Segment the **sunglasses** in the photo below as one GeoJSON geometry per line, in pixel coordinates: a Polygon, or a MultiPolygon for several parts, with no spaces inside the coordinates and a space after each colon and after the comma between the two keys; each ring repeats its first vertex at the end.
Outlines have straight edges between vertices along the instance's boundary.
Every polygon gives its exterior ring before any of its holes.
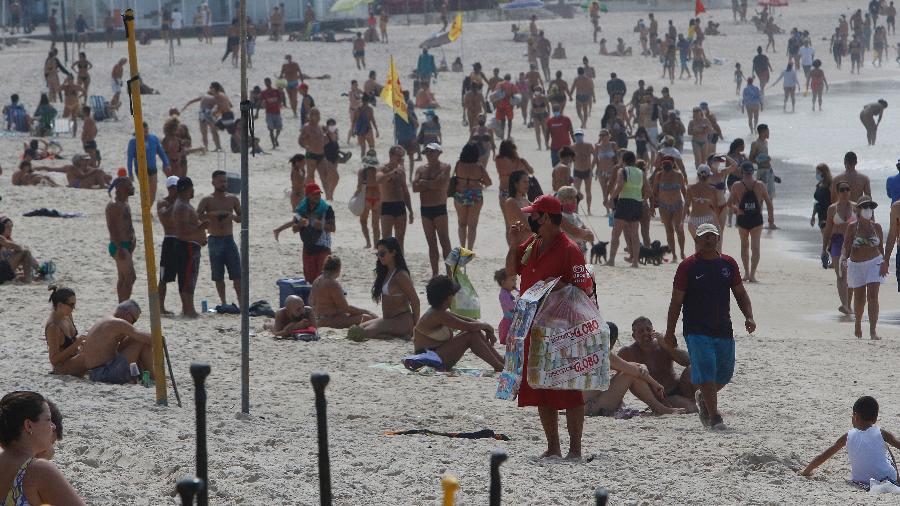
{"type": "Polygon", "coordinates": [[[839,188],[838,191],[840,193],[845,193],[850,192],[850,188],[844,187],[843,188],[839,188]]]}
{"type": "Polygon", "coordinates": [[[376,253],[376,255],[378,258],[382,258],[386,256],[388,252],[386,251],[380,251],[376,253]]]}

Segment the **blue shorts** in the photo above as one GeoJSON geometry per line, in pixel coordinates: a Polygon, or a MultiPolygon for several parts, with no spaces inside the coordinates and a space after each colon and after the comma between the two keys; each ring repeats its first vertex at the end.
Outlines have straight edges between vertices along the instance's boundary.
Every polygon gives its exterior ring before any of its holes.
{"type": "Polygon", "coordinates": [[[558,165],[560,161],[559,155],[559,150],[553,149],[550,150],[551,160],[552,165],[555,169],[556,165],[558,165]]]}
{"type": "Polygon", "coordinates": [[[223,281],[226,267],[230,280],[237,280],[241,279],[241,265],[239,251],[232,235],[227,236],[208,236],[208,251],[212,274],[212,281],[223,281]]]}
{"type": "Polygon", "coordinates": [[[733,376],[735,361],[735,343],[733,339],[714,338],[704,335],[693,334],[685,336],[691,363],[691,381],[694,386],[709,382],[714,382],[720,385],[728,384],[733,376]]]}
{"type": "Polygon", "coordinates": [[[130,365],[127,359],[121,353],[117,353],[113,359],[102,365],[89,370],[88,374],[91,381],[112,384],[123,384],[128,383],[131,379],[130,365]]]}

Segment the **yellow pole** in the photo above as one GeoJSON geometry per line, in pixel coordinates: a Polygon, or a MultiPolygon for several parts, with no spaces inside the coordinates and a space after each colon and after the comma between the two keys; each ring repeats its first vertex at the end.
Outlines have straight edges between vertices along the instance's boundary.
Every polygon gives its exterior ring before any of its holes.
{"type": "Polygon", "coordinates": [[[149,194],[145,139],[143,124],[140,89],[140,80],[137,61],[136,36],[134,29],[134,11],[128,8],[123,15],[128,46],[130,74],[131,78],[128,82],[129,92],[133,113],[138,171],[138,178],[140,186],[141,210],[147,279],[154,363],[153,366],[156,390],[157,405],[167,405],[167,391],[164,361],[163,344],[157,287],[157,280],[151,212],[151,208],[155,197],[149,194]]]}
{"type": "Polygon", "coordinates": [[[449,474],[442,477],[441,484],[443,491],[443,506],[454,506],[455,502],[455,495],[460,488],[458,480],[454,475],[449,475],[449,474]]]}

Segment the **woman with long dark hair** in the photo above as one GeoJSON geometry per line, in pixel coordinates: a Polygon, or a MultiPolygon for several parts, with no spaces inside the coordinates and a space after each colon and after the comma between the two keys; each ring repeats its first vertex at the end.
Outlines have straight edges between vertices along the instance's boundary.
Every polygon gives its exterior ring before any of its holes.
{"type": "Polygon", "coordinates": [[[502,208],[507,231],[506,236],[508,245],[518,245],[524,243],[532,233],[528,228],[513,230],[512,225],[518,222],[527,223],[527,215],[522,212],[521,209],[530,205],[531,201],[528,198],[529,177],[527,173],[523,171],[515,171],[509,177],[508,187],[510,192],[509,196],[504,202],[502,208]]]}
{"type": "Polygon", "coordinates": [[[500,143],[498,153],[494,160],[498,176],[499,198],[499,202],[502,209],[504,203],[510,195],[509,189],[507,184],[512,173],[518,171],[524,171],[528,175],[534,174],[534,170],[526,160],[518,156],[516,144],[511,140],[505,140],[500,143]]]}
{"type": "Polygon", "coordinates": [[[62,504],[76,506],[85,505],[77,492],[53,463],[38,456],[52,454],[53,446],[58,437],[47,400],[37,392],[17,391],[5,395],[0,401],[0,493],[4,505],[17,505],[62,504]]]}
{"type": "Polygon", "coordinates": [[[77,376],[82,376],[87,370],[84,364],[83,358],[79,353],[79,347],[85,337],[79,335],[72,316],[76,303],[75,292],[70,288],[50,286],[51,293],[49,300],[53,307],[44,327],[45,338],[47,343],[50,362],[53,368],[53,373],[77,376]]]}
{"type": "Polygon", "coordinates": [[[609,104],[604,110],[604,114],[601,119],[601,128],[606,129],[610,134],[617,147],[621,149],[627,149],[628,143],[628,129],[626,124],[621,118],[617,107],[613,104],[609,104]]]}
{"type": "Polygon", "coordinates": [[[483,189],[492,184],[490,177],[485,168],[479,161],[479,151],[477,145],[473,143],[464,145],[453,174],[457,181],[453,197],[458,219],[458,232],[460,246],[470,249],[474,249],[477,228],[481,210],[483,205],[483,189]]]}
{"type": "Polygon", "coordinates": [[[408,339],[412,336],[414,326],[420,315],[420,302],[408,270],[399,241],[392,236],[379,240],[376,244],[376,254],[375,279],[371,292],[373,301],[381,303],[383,314],[381,318],[376,318],[351,327],[348,331],[348,338],[357,341],[374,338],[401,338],[408,339]]]}

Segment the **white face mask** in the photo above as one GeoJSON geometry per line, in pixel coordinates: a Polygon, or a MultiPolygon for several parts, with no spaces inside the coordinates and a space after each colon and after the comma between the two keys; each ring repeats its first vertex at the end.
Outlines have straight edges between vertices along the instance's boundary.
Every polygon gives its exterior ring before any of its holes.
{"type": "Polygon", "coordinates": [[[819,173],[816,173],[816,177],[817,181],[822,181],[824,178],[823,174],[819,173]]]}
{"type": "Polygon", "coordinates": [[[865,208],[860,211],[860,217],[861,217],[867,220],[872,220],[872,219],[874,215],[874,211],[869,208],[865,208]]]}

